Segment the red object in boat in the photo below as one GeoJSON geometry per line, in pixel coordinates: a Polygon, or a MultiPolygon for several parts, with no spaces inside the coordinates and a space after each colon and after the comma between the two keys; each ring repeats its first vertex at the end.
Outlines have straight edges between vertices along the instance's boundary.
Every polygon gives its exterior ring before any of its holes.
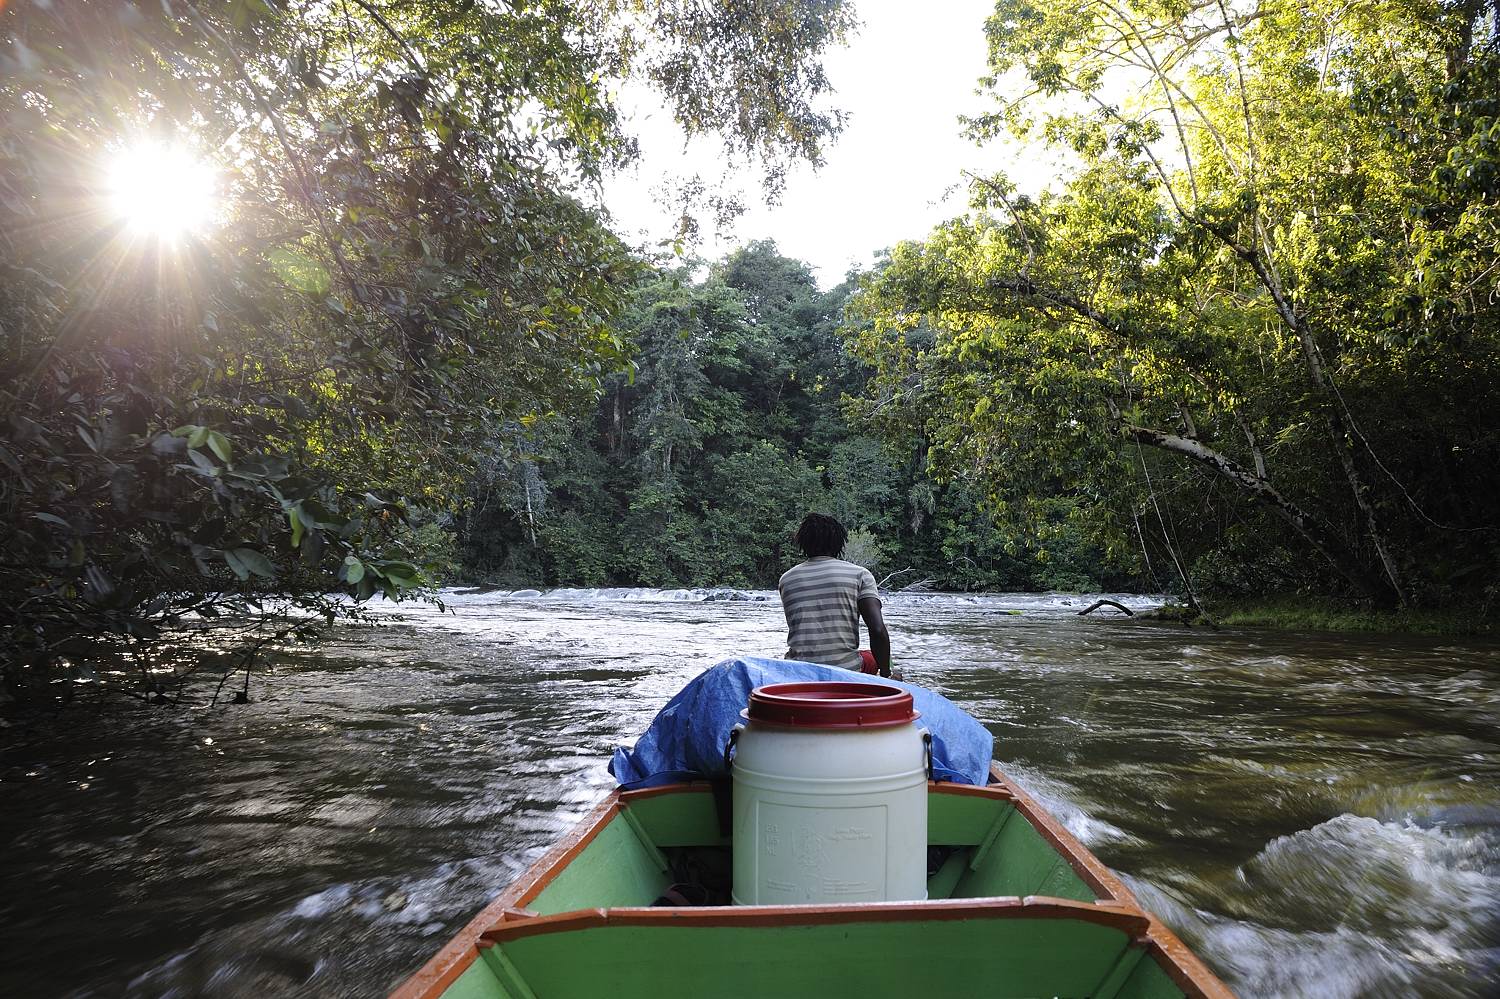
{"type": "Polygon", "coordinates": [[[898,687],[876,683],[818,681],[773,684],[756,688],[751,692],[747,716],[751,722],[786,727],[820,729],[849,729],[886,727],[908,724],[920,716],[914,709],[912,693],[898,687]]]}

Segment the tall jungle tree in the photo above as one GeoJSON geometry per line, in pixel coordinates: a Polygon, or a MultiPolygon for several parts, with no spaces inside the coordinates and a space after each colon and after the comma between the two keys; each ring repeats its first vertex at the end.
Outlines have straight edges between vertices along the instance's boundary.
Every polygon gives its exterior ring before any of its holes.
{"type": "MultiPolygon", "coordinates": [[[[1496,556],[1500,311],[1496,304],[1500,177],[1492,125],[1499,104],[1496,8],[1488,4],[1087,3],[1071,7],[1006,0],[987,23],[996,110],[969,123],[980,140],[1008,131],[1063,147],[1076,166],[1062,189],[1025,197],[1002,175],[974,180],[975,213],[939,228],[925,243],[901,245],[864,292],[861,350],[885,372],[876,401],[930,429],[940,467],[982,480],[1001,514],[1019,514],[1052,492],[1077,497],[1122,540],[1149,515],[1188,557],[1274,538],[1317,559],[1352,591],[1384,605],[1435,600],[1476,588],[1496,556]],[[1179,520],[1197,536],[1182,543],[1179,520]]],[[[1304,560],[1297,586],[1321,574],[1304,560]]]]}

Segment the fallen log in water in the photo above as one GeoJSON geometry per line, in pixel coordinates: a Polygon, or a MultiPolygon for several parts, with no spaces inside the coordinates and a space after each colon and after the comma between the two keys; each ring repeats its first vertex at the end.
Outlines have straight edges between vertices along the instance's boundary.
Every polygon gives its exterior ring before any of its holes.
{"type": "Polygon", "coordinates": [[[1087,608],[1078,612],[1078,616],[1082,616],[1087,615],[1103,606],[1109,606],[1117,609],[1128,616],[1134,616],[1132,611],[1123,605],[1115,601],[1107,599],[1099,599],[1087,608]]]}

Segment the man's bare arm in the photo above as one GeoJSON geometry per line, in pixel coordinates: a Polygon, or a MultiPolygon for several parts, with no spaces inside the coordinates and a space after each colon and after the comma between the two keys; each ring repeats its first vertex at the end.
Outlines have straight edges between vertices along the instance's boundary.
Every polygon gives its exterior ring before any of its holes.
{"type": "Polygon", "coordinates": [[[890,654],[890,636],[883,619],[881,601],[875,597],[865,597],[858,600],[858,611],[865,624],[869,637],[871,651],[876,661],[878,673],[883,677],[892,677],[890,654]]]}

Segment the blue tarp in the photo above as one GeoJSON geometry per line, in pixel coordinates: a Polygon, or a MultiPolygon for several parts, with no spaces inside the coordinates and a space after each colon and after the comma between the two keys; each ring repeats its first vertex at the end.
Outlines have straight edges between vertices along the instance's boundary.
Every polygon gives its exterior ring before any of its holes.
{"type": "MultiPolygon", "coordinates": [[[[633,748],[617,747],[609,769],[623,788],[632,789],[686,780],[725,777],[724,751],[733,726],[739,723],[752,689],[771,683],[814,681],[854,681],[862,678],[844,669],[801,662],[751,657],[728,659],[701,673],[666,704],[633,748]]],[[[918,723],[933,735],[933,770],[935,779],[975,785],[987,784],[992,752],[992,736],[980,723],[944,697],[911,683],[880,679],[912,693],[916,710],[922,715],[918,723]]]]}

